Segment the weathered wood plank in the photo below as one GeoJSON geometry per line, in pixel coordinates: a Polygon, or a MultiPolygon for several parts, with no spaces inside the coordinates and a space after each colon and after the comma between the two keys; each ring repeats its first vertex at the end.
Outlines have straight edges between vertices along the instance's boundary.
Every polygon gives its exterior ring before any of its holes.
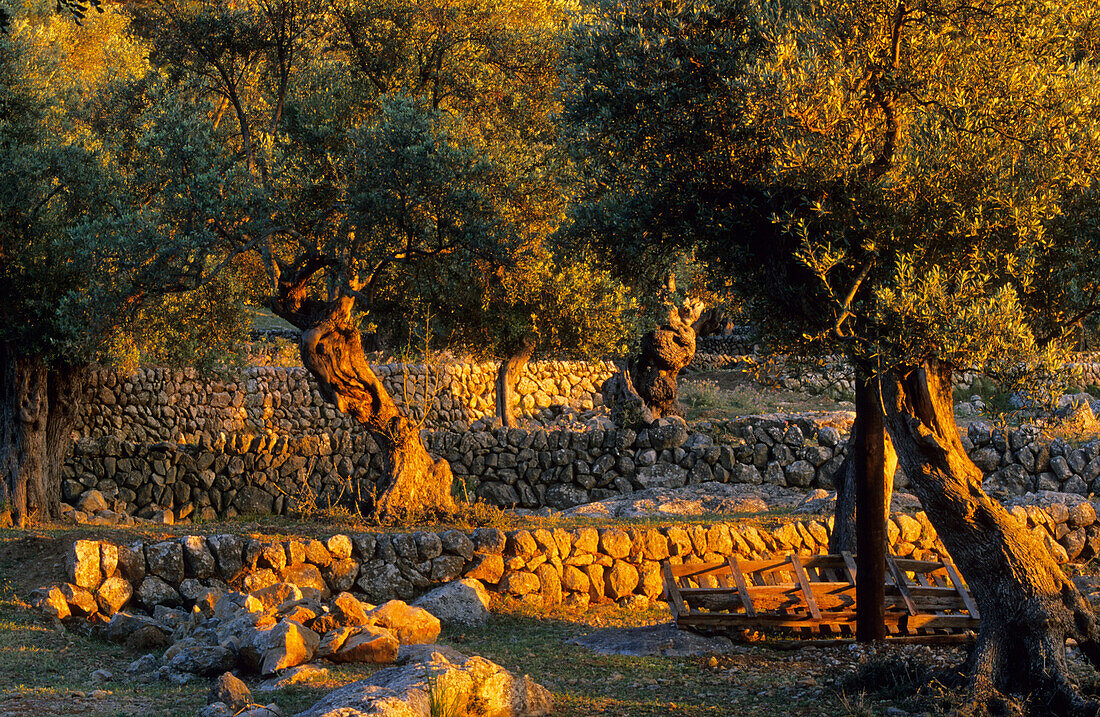
{"type": "Polygon", "coordinates": [[[735,557],[730,557],[728,560],[729,567],[745,612],[748,617],[756,617],[757,613],[743,573],[741,570],[735,557]]]}

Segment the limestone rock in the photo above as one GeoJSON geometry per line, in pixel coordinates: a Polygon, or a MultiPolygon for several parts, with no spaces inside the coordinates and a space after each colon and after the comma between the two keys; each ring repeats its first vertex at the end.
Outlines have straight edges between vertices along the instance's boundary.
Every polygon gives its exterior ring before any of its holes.
{"type": "Polygon", "coordinates": [[[336,596],[333,602],[333,614],[340,626],[345,627],[353,627],[365,625],[369,622],[367,615],[362,603],[350,593],[345,592],[336,596]]]}
{"type": "Polygon", "coordinates": [[[463,658],[455,653],[449,658],[440,651],[427,653],[401,666],[380,670],[367,679],[347,685],[330,693],[312,707],[300,713],[295,717],[416,717],[429,714],[429,695],[433,687],[453,697],[454,713],[477,717],[533,717],[550,714],[553,708],[551,695],[547,690],[526,677],[516,677],[491,661],[478,657],[463,658]]]}
{"type": "Polygon", "coordinates": [[[110,507],[106,499],[100,491],[92,489],[82,493],[75,506],[79,510],[92,514],[104,510],[109,510],[110,507]]]}
{"type": "Polygon", "coordinates": [[[499,582],[504,572],[504,564],[503,557],[498,554],[480,554],[475,556],[474,563],[466,572],[465,577],[479,580],[493,584],[499,582]]]}
{"type": "Polygon", "coordinates": [[[297,586],[291,583],[281,582],[253,591],[252,596],[259,600],[265,611],[271,611],[286,602],[299,600],[303,599],[303,593],[297,586]]]}
{"type": "Polygon", "coordinates": [[[304,664],[286,670],[260,684],[256,691],[263,692],[280,690],[292,685],[306,683],[315,680],[322,680],[327,678],[329,674],[328,669],[312,664],[304,664]]]}
{"type": "Polygon", "coordinates": [[[208,697],[208,703],[222,702],[235,713],[239,711],[252,702],[251,692],[245,683],[230,672],[224,672],[213,684],[208,697]]]}
{"type": "Polygon", "coordinates": [[[287,566],[282,573],[282,579],[286,582],[296,585],[305,596],[319,599],[327,594],[328,588],[320,571],[315,565],[308,563],[297,563],[287,566]]]}
{"type": "Polygon", "coordinates": [[[392,631],[401,644],[430,644],[436,641],[441,630],[440,620],[423,608],[411,606],[400,600],[391,600],[371,611],[368,617],[376,620],[378,625],[392,631]]]}
{"type": "Polygon", "coordinates": [[[97,612],[98,608],[97,602],[91,591],[73,584],[65,583],[60,586],[60,590],[66,601],[72,614],[78,616],[84,616],[91,615],[97,612]]]}
{"type": "Polygon", "coordinates": [[[435,616],[444,624],[481,625],[488,619],[489,595],[482,583],[472,577],[453,581],[433,590],[414,601],[413,606],[423,608],[435,616]]]}
{"type": "Polygon", "coordinates": [[[223,672],[232,667],[235,661],[235,655],[228,649],[222,646],[204,644],[193,638],[186,638],[171,647],[165,654],[165,660],[170,668],[178,672],[207,676],[223,672]]]}
{"type": "Polygon", "coordinates": [[[148,574],[158,577],[170,584],[177,585],[184,579],[185,575],[183,553],[183,547],[179,542],[171,541],[145,545],[146,566],[148,574]]]}
{"type": "Polygon", "coordinates": [[[103,577],[100,568],[100,549],[98,541],[76,540],[66,557],[66,569],[68,578],[70,582],[82,588],[93,590],[97,588],[101,582],[103,577]]]}
{"type": "Polygon", "coordinates": [[[149,609],[157,605],[164,605],[173,606],[182,604],[182,598],[176,589],[160,578],[150,574],[143,581],[139,587],[137,592],[140,602],[149,609]]]}
{"type": "Polygon", "coordinates": [[[69,617],[71,613],[67,602],[60,588],[56,586],[45,587],[32,592],[31,603],[36,609],[48,617],[57,620],[63,620],[69,617]]]}
{"type": "Polygon", "coordinates": [[[316,633],[291,620],[283,620],[267,631],[263,638],[260,669],[261,674],[270,675],[280,670],[299,665],[311,660],[321,640],[316,633]]]}
{"type": "Polygon", "coordinates": [[[206,578],[215,575],[216,569],[216,562],[214,556],[207,546],[206,541],[202,536],[190,535],[180,539],[183,550],[183,554],[186,575],[195,578],[206,578]]]}
{"type": "Polygon", "coordinates": [[[339,647],[326,657],[335,662],[391,663],[396,659],[399,647],[398,639],[390,630],[370,625],[348,628],[348,633],[343,635],[339,647]]]}
{"type": "Polygon", "coordinates": [[[133,593],[132,585],[121,577],[116,575],[108,578],[102,583],[96,592],[96,599],[101,613],[108,616],[115,614],[128,602],[133,593]]]}

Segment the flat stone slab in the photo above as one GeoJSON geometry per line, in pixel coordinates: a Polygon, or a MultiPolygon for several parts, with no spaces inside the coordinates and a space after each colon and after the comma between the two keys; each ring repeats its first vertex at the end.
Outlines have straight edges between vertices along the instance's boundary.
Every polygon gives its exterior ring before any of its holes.
{"type": "Polygon", "coordinates": [[[732,641],[724,637],[707,637],[678,628],[671,624],[633,628],[610,628],[599,630],[574,640],[571,642],[602,655],[689,657],[730,653],[733,649],[732,641]]]}

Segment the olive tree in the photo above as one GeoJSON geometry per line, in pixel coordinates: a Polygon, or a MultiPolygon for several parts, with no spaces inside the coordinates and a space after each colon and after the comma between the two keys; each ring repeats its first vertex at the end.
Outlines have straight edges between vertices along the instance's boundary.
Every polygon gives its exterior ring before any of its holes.
{"type": "MultiPolygon", "coordinates": [[[[679,178],[687,199],[672,195],[672,209],[649,215],[628,241],[633,254],[676,246],[657,220],[698,212],[691,232],[681,233],[727,273],[761,323],[794,349],[844,353],[857,367],[856,449],[867,476],[883,475],[887,434],[901,467],[971,588],[981,612],[981,630],[966,671],[978,704],[987,704],[1001,693],[1029,694],[1036,714],[1095,714],[1098,706],[1075,691],[1066,669],[1065,640],[1074,637],[1088,660],[1100,665],[1096,619],[1090,607],[1041,544],[982,489],[982,475],[963,451],[952,409],[952,372],[956,369],[1050,362],[1063,318],[1095,310],[1088,290],[1053,291],[1049,278],[1056,272],[1090,271],[1097,234],[1092,205],[1100,142],[1094,3],[1067,0],[911,4],[903,0],[828,0],[819,4],[763,0],[751,2],[617,3],[584,34],[571,118],[593,156],[591,186],[595,202],[648,206],[679,178]],[[695,152],[678,142],[683,118],[707,124],[695,152]],[[604,105],[620,90],[641,113],[636,118],[604,105]],[[622,30],[633,41],[615,44],[604,40],[622,30]],[[663,135],[662,112],[677,120],[663,135]]],[[[600,229],[612,236],[625,221],[610,210],[600,229]]]]}

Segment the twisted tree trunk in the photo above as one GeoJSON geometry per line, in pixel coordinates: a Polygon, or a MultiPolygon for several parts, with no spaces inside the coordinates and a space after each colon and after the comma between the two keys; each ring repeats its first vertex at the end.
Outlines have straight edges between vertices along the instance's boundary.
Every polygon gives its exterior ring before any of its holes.
{"type": "Polygon", "coordinates": [[[536,337],[532,334],[528,334],[523,338],[520,348],[509,358],[500,365],[495,383],[496,395],[496,412],[504,427],[516,427],[516,422],[514,411],[514,389],[519,378],[534,352],[537,342],[536,337]]]}
{"type": "Polygon", "coordinates": [[[654,419],[682,415],[678,400],[678,376],[680,371],[690,363],[695,354],[696,342],[692,324],[698,317],[703,305],[696,303],[689,303],[680,307],[670,306],[666,322],[642,337],[639,355],[630,361],[628,368],[632,386],[643,400],[654,419]]]}
{"type": "Polygon", "coordinates": [[[982,490],[983,473],[970,461],[961,443],[953,414],[951,368],[943,363],[927,362],[920,367],[896,372],[883,387],[886,424],[902,467],[947,550],[969,584],[981,614],[979,636],[967,663],[970,685],[979,704],[989,704],[1009,693],[1031,695],[1032,713],[1047,715],[1100,715],[1100,703],[1083,699],[1067,673],[1065,641],[1072,636],[1094,666],[1100,665],[1100,636],[1094,611],[1043,546],[1020,522],[982,490]]]}
{"type": "Polygon", "coordinates": [[[72,444],[72,431],[85,378],[84,366],[60,365],[50,368],[41,356],[21,356],[11,345],[0,345],[0,512],[10,509],[12,522],[21,529],[35,515],[40,519],[58,518],[60,514],[62,469],[67,452],[72,444]]]}
{"type": "Polygon", "coordinates": [[[46,479],[46,427],[48,407],[46,365],[40,357],[25,357],[18,354],[10,346],[0,345],[0,468],[4,477],[0,500],[11,512],[11,518],[17,528],[25,527],[34,502],[27,498],[43,494],[42,485],[46,479]]]}
{"type": "Polygon", "coordinates": [[[322,396],[343,412],[350,414],[374,436],[382,450],[388,475],[379,488],[371,509],[380,520],[409,520],[428,512],[451,513],[456,507],[451,492],[453,476],[446,460],[433,461],[420,438],[419,427],[406,419],[366,360],[358,328],[352,316],[355,298],[343,291],[331,301],[323,302],[305,298],[306,287],[315,272],[327,265],[322,259],[307,258],[297,263],[293,270],[279,281],[278,293],[272,302],[273,310],[301,330],[301,353],[303,364],[317,380],[322,396]]]}

